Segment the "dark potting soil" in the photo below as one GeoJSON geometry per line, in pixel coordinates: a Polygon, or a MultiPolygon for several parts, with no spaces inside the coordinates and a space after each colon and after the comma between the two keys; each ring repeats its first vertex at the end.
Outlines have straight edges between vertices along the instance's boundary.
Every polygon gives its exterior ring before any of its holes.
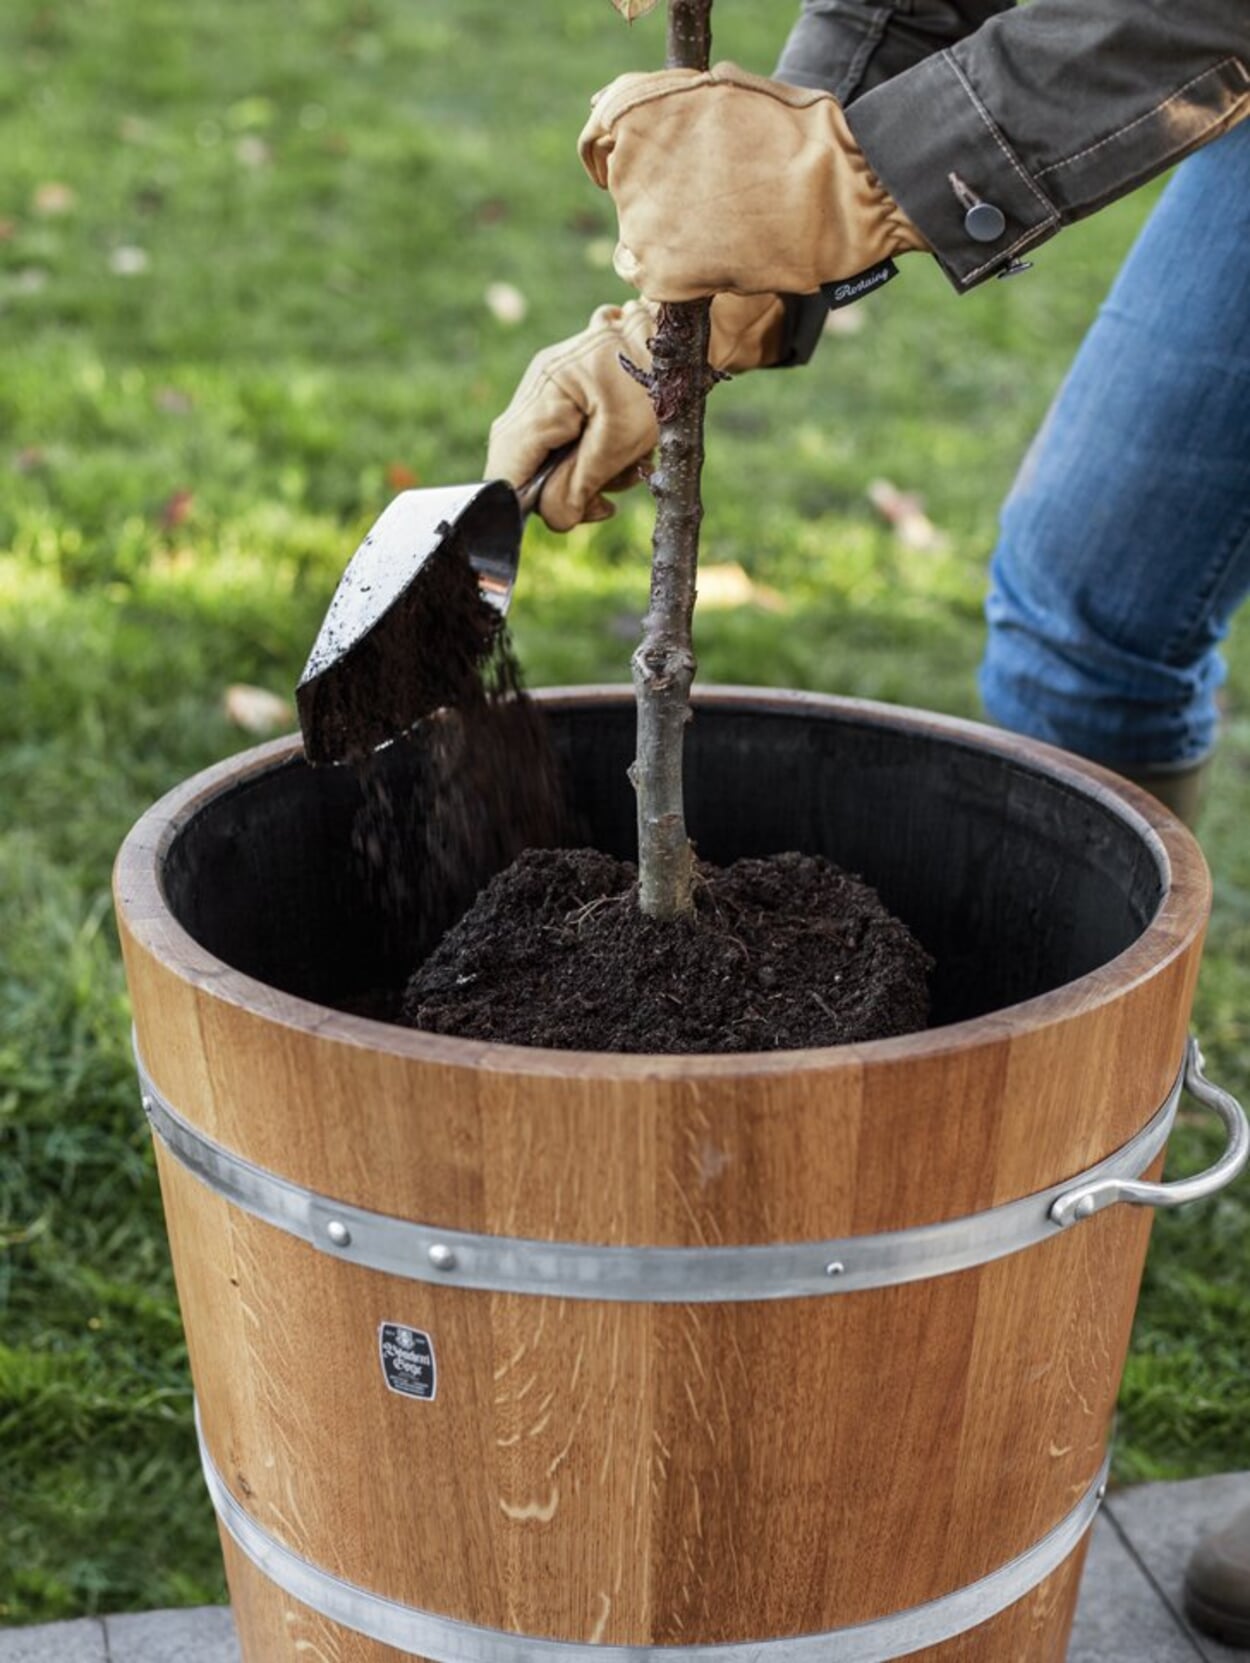
{"type": "Polygon", "coordinates": [[[699,864],[693,918],[673,923],[649,920],[637,910],[635,868],[595,850],[528,850],[494,879],[413,976],[403,1000],[403,1019],[414,1028],[471,1038],[536,1046],[614,1052],[690,1053],[768,1051],[891,1037],[927,1025],[929,957],[904,925],[888,913],[871,887],[820,857],[789,853],[740,861],[725,869],[699,864]]]}

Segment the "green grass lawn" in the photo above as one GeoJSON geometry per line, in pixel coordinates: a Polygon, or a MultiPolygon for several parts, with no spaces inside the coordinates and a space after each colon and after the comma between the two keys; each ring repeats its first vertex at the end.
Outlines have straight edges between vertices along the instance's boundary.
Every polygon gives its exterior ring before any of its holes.
{"type": "MultiPolygon", "coordinates": [[[[188,1379],[150,1152],[128,1055],[128,1011],[107,893],[111,858],[129,824],[160,792],[249,740],[223,717],[222,690],[236,680],[289,692],[341,567],[406,470],[428,485],[477,477],[489,422],[536,348],[577,328],[596,302],[623,295],[610,269],[611,206],[582,176],[573,148],[591,90],[622,70],[661,62],[661,17],[627,29],[605,1],[217,0],[8,0],[0,15],[0,772],[0,1622],[222,1598],[215,1532],[194,1459],[188,1379]],[[519,326],[497,321],[483,296],[498,281],[519,288],[530,308],[519,326]]],[[[714,396],[703,558],[738,563],[789,606],[707,611],[697,628],[704,677],[826,689],[974,714],[982,596],[998,501],[1148,202],[1146,192],[1047,246],[1031,276],[957,300],[921,258],[805,371],[743,378],[714,396]],[[865,497],[878,476],[921,494],[948,542],[935,553],[902,549],[865,497]]],[[[1117,1469],[1123,1479],[1250,1467],[1250,1184],[1228,1197],[1157,1225],[1122,1407],[1117,1469]]],[[[645,591],[650,503],[636,493],[614,523],[559,539],[532,527],[513,614],[530,681],[622,680],[645,591]]],[[[1231,642],[1226,736],[1204,835],[1218,895],[1196,1018],[1214,1078],[1250,1094],[1250,627],[1231,642]]],[[[788,25],[791,7],[720,4],[717,53],[767,71],[788,25]]],[[[1175,1141],[1174,1169],[1196,1169],[1219,1145],[1207,1125],[1185,1123],[1175,1141]]]]}

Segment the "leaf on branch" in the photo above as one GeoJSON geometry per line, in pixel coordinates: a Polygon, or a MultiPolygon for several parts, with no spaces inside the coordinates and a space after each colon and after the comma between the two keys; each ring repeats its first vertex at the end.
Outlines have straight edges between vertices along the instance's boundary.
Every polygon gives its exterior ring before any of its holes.
{"type": "Polygon", "coordinates": [[[627,21],[631,23],[645,16],[653,10],[658,3],[658,0],[612,0],[613,6],[627,21]]]}

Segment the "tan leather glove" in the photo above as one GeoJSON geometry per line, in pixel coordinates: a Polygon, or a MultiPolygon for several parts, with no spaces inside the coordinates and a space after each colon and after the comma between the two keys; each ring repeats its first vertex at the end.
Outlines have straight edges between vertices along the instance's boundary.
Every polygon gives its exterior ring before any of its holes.
{"type": "MultiPolygon", "coordinates": [[[[646,371],[652,366],[648,343],[656,328],[656,306],[644,301],[598,307],[584,332],[541,351],[531,362],[509,406],[492,424],[485,477],[506,479],[518,487],[534,476],[553,449],[577,440],[576,450],[553,471],[542,491],[537,511],[552,530],[565,531],[579,523],[605,520],[616,511],[603,492],[623,489],[639,480],[659,437],[655,414],[647,391],[620,366],[621,354],[646,371]]],[[[776,295],[744,297],[719,296],[712,305],[709,359],[714,368],[736,373],[775,363],[780,352],[785,308],[776,295]]]]}
{"type": "Polygon", "coordinates": [[[579,144],[580,156],[593,181],[612,192],[621,234],[614,262],[619,274],[653,300],[687,300],[723,291],[741,294],[813,292],[824,283],[857,275],[889,256],[928,246],[872,172],[836,100],[829,93],[789,86],[720,63],[707,72],[679,70],[623,75],[597,96],[579,144]]]}

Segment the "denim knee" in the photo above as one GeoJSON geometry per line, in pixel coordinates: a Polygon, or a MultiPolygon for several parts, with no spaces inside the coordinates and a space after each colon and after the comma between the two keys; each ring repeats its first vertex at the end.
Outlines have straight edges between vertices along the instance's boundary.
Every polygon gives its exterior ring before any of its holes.
{"type": "Polygon", "coordinates": [[[1080,593],[1062,588],[1038,595],[1028,581],[1029,573],[1015,570],[1012,549],[1001,545],[991,566],[991,586],[986,606],[989,631],[978,683],[988,717],[1006,728],[1053,743],[1115,768],[1129,769],[1179,767],[1203,758],[1215,743],[1219,718],[1216,694],[1226,675],[1223,660],[1214,648],[1184,668],[1137,653],[1100,631],[1098,619],[1083,613],[1080,593]]]}

